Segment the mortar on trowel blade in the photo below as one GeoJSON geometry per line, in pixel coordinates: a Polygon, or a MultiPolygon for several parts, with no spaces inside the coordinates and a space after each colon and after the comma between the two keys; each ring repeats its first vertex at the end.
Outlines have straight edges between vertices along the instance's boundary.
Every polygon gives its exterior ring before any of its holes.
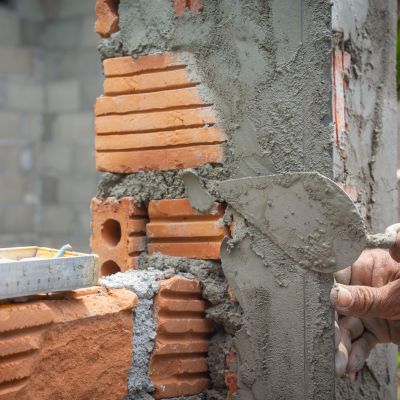
{"type": "Polygon", "coordinates": [[[391,248],[395,243],[400,224],[391,225],[384,234],[368,235],[364,222],[355,205],[345,192],[332,180],[316,172],[298,172],[265,176],[240,178],[219,182],[219,192],[228,204],[275,243],[289,256],[304,268],[325,273],[332,273],[350,266],[359,256],[365,248],[391,248]]]}

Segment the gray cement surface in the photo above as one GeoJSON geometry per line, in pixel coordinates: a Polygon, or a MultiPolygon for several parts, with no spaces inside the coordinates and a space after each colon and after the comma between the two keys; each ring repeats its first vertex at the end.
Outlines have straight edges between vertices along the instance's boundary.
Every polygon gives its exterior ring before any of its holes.
{"type": "MultiPolygon", "coordinates": [[[[357,204],[364,216],[370,232],[379,232],[397,221],[398,212],[396,182],[397,154],[396,88],[395,79],[395,49],[397,25],[397,3],[393,0],[382,2],[378,0],[363,1],[335,0],[332,12],[333,16],[334,46],[350,54],[350,68],[345,77],[348,84],[345,96],[347,131],[342,139],[342,154],[338,153],[334,154],[334,170],[335,180],[357,189],[357,204]],[[341,156],[346,153],[346,159],[341,156]]],[[[396,361],[397,347],[390,345],[379,345],[372,352],[365,367],[358,375],[356,382],[352,384],[346,377],[337,381],[336,399],[396,399],[396,361]]]]}
{"type": "Polygon", "coordinates": [[[159,254],[157,255],[140,257],[138,268],[146,270],[154,269],[162,271],[167,275],[172,275],[177,274],[187,278],[198,279],[203,289],[203,297],[210,303],[210,307],[206,310],[206,317],[213,321],[216,326],[216,332],[211,339],[208,354],[208,360],[211,383],[211,388],[205,392],[206,400],[221,400],[226,398],[226,389],[224,381],[225,361],[226,356],[232,349],[232,336],[243,324],[243,311],[239,304],[233,302],[229,299],[227,291],[228,287],[226,279],[222,271],[220,264],[216,262],[174,257],[170,257],[159,254]]]}
{"type": "Polygon", "coordinates": [[[128,393],[127,400],[145,400],[152,399],[151,393],[155,390],[149,376],[150,357],[154,347],[154,342],[156,333],[153,304],[153,299],[159,288],[158,280],[180,275],[189,279],[198,279],[203,289],[203,297],[211,304],[205,316],[215,322],[218,331],[211,340],[208,356],[210,367],[211,389],[198,396],[186,397],[181,398],[186,400],[217,399],[224,398],[226,391],[224,383],[224,373],[225,357],[231,349],[232,341],[232,336],[242,325],[242,311],[240,305],[229,300],[227,292],[227,283],[222,271],[220,264],[216,262],[166,256],[158,254],[151,256],[140,256],[138,270],[130,270],[124,273],[118,273],[101,279],[100,283],[109,288],[126,288],[136,293],[139,298],[139,305],[135,308],[134,331],[134,350],[131,369],[128,378],[128,393]]]}
{"type": "MultiPolygon", "coordinates": [[[[219,175],[209,176],[218,170],[210,167],[202,173],[196,168],[197,175],[204,179],[204,187],[215,199],[220,199],[214,182],[231,177],[266,175],[275,172],[315,170],[332,177],[331,123],[330,106],[330,50],[331,42],[330,21],[330,4],[329,0],[288,2],[228,1],[205,1],[203,11],[200,15],[187,12],[177,19],[171,3],[121,0],[120,5],[120,33],[124,54],[138,55],[171,51],[193,54],[196,74],[200,77],[205,89],[201,94],[213,103],[218,117],[218,123],[228,135],[224,167],[219,175]]],[[[329,304],[329,291],[333,278],[303,271],[297,267],[269,242],[261,244],[252,236],[247,238],[249,246],[241,246],[240,254],[233,251],[238,260],[245,260],[249,268],[258,268],[259,284],[264,288],[262,294],[265,301],[254,303],[255,285],[252,290],[239,281],[236,286],[246,293],[237,293],[246,305],[245,326],[251,330],[253,336],[236,342],[238,347],[247,341],[259,358],[257,365],[263,365],[263,376],[256,374],[252,385],[247,376],[251,368],[250,359],[241,359],[249,368],[248,373],[242,365],[240,379],[241,399],[261,398],[312,399],[324,393],[325,398],[334,398],[333,363],[333,319],[329,304]],[[274,302],[276,315],[268,311],[269,299],[274,302]],[[262,247],[263,258],[259,257],[253,248],[262,247]],[[291,325],[285,318],[286,312],[294,316],[291,325]],[[293,384],[287,385],[282,379],[289,375],[293,384]],[[280,366],[280,379],[272,370],[277,371],[275,364],[280,366]],[[255,308],[259,314],[257,320],[253,321],[255,308]],[[257,346],[269,346],[269,353],[257,346]],[[293,341],[293,345],[285,346],[287,340],[293,341]]],[[[137,194],[140,202],[151,198],[182,197],[186,195],[185,186],[179,172],[160,173],[139,173],[124,177],[107,175],[100,185],[100,195],[116,195],[137,194]]],[[[103,52],[112,55],[114,49],[103,41],[103,52]]]]}
{"type": "MultiPolygon", "coordinates": [[[[218,181],[229,178],[298,171],[317,171],[326,176],[344,182],[349,168],[357,175],[356,160],[362,160],[361,191],[373,229],[380,232],[378,217],[385,221],[392,215],[393,192],[391,185],[381,172],[391,167],[392,153],[381,145],[383,138],[392,139],[395,132],[390,104],[383,100],[392,97],[390,80],[394,71],[392,50],[394,26],[392,5],[370,0],[368,12],[361,11],[362,2],[335,0],[335,5],[354,4],[355,12],[344,11],[337,19],[345,27],[343,44],[351,52],[354,65],[352,73],[349,126],[356,132],[353,159],[338,172],[338,163],[332,139],[331,91],[332,5],[329,0],[273,0],[261,2],[254,0],[205,0],[202,14],[187,12],[176,18],[171,2],[158,2],[120,0],[120,34],[101,43],[100,50],[103,58],[122,54],[136,56],[167,51],[194,55],[188,66],[202,81],[202,96],[214,104],[219,125],[228,135],[224,167],[208,166],[194,169],[203,188],[215,199],[223,200],[217,189],[218,181]],[[364,100],[363,108],[371,113],[359,116],[358,100],[361,93],[364,100]]],[[[235,237],[224,245],[222,258],[223,270],[245,313],[238,324],[235,311],[230,325],[218,319],[226,312],[223,291],[215,284],[204,285],[204,280],[214,281],[200,263],[193,270],[183,261],[174,260],[173,270],[186,274],[199,269],[208,298],[213,305],[209,315],[234,334],[234,345],[239,355],[239,399],[334,399],[335,395],[343,399],[362,398],[362,384],[356,390],[347,383],[335,389],[334,366],[333,313],[328,299],[334,276],[303,270],[270,240],[229,209],[226,217],[235,219],[235,237]],[[222,312],[217,316],[213,313],[219,306],[222,312]]],[[[161,198],[180,198],[195,193],[199,188],[196,183],[185,184],[180,171],[141,172],[127,176],[105,174],[99,186],[99,197],[134,195],[139,203],[161,198]]],[[[386,369],[385,350],[379,349],[364,373],[368,398],[390,398],[393,370],[386,369]]],[[[221,356],[214,359],[210,356],[210,369],[214,383],[221,377],[221,356]]],[[[218,398],[221,394],[218,384],[209,393],[209,398],[218,398]]],[[[143,263],[158,265],[159,261],[149,258],[143,263]]],[[[195,206],[201,209],[206,203],[205,199],[195,206]]],[[[230,337],[225,331],[223,343],[227,343],[230,337]]]]}
{"type": "Polygon", "coordinates": [[[154,399],[151,395],[155,388],[151,381],[149,371],[150,363],[150,359],[154,346],[154,342],[156,335],[155,318],[154,314],[153,301],[154,295],[158,292],[159,288],[158,280],[165,277],[164,273],[160,271],[137,271],[131,270],[124,273],[118,273],[101,279],[100,283],[109,288],[125,288],[134,292],[139,297],[139,302],[134,311],[134,325],[132,341],[133,347],[132,365],[128,375],[128,393],[125,400],[145,400],[154,399]]]}

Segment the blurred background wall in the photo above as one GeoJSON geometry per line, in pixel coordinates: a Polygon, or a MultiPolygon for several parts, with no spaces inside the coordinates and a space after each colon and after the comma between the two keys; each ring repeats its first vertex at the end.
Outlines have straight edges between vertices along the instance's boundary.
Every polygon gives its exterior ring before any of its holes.
{"type": "Polygon", "coordinates": [[[0,247],[36,244],[57,247],[70,242],[75,249],[85,251],[89,249],[90,215],[89,206],[98,179],[95,169],[93,150],[94,146],[93,104],[95,99],[101,92],[101,67],[97,50],[97,35],[93,32],[94,18],[94,0],[0,0],[0,247]]]}

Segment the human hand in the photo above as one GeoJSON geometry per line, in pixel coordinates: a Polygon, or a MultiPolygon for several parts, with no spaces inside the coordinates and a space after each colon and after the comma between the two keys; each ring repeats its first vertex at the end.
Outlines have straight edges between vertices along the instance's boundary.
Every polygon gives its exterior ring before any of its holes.
{"type": "Polygon", "coordinates": [[[398,251],[375,250],[365,250],[359,258],[351,267],[338,272],[335,276],[338,283],[331,291],[331,301],[340,315],[336,322],[336,348],[335,363],[336,375],[340,376],[347,372],[351,378],[355,378],[356,373],[361,370],[373,347],[378,343],[400,343],[400,270],[399,265],[392,257],[398,258],[398,251]]]}

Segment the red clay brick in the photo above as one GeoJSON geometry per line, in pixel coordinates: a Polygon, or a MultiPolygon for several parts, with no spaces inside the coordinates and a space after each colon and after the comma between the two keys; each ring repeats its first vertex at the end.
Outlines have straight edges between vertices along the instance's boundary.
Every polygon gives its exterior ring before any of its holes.
{"type": "Polygon", "coordinates": [[[157,333],[154,350],[151,359],[150,372],[151,378],[156,388],[154,396],[157,399],[193,395],[201,392],[209,385],[208,368],[206,356],[208,348],[208,340],[214,329],[213,323],[205,319],[206,302],[201,297],[202,291],[198,281],[176,276],[160,282],[160,291],[155,297],[156,327],[157,333]]]}
{"type": "Polygon", "coordinates": [[[176,199],[154,200],[149,203],[148,212],[150,217],[159,219],[178,218],[199,217],[201,218],[207,215],[218,217],[218,216],[222,217],[225,211],[225,207],[220,203],[214,203],[210,210],[207,214],[201,213],[192,207],[189,200],[186,198],[181,199],[176,199]]]}
{"type": "Polygon", "coordinates": [[[141,170],[164,170],[197,167],[207,163],[223,163],[223,144],[227,139],[225,133],[213,126],[217,122],[211,106],[202,100],[197,87],[199,83],[190,78],[186,70],[187,66],[170,52],[156,55],[142,56],[134,60],[130,56],[104,60],[105,81],[104,88],[105,95],[97,99],[95,111],[96,115],[96,165],[98,170],[119,173],[131,173],[141,170]]]}
{"type": "Polygon", "coordinates": [[[192,208],[188,199],[174,199],[172,200],[164,200],[150,201],[148,210],[150,221],[147,225],[146,230],[148,241],[148,251],[150,255],[157,252],[172,256],[179,256],[191,258],[206,259],[220,259],[220,248],[223,238],[229,234],[228,228],[223,224],[222,218],[225,210],[221,204],[215,203],[211,211],[205,214],[202,214],[192,208]]]}
{"type": "Polygon", "coordinates": [[[226,369],[224,374],[225,376],[225,383],[228,389],[227,400],[232,400],[234,396],[239,390],[237,379],[237,356],[235,352],[229,352],[226,357],[226,369]]]}
{"type": "Polygon", "coordinates": [[[123,76],[139,74],[176,68],[184,67],[187,65],[179,60],[171,53],[166,52],[166,53],[143,56],[134,59],[130,56],[110,58],[103,61],[103,67],[105,76],[108,77],[123,76]]]}
{"type": "Polygon", "coordinates": [[[132,308],[137,304],[137,298],[132,292],[122,289],[108,291],[103,288],[96,287],[82,291],[73,292],[72,298],[65,297],[61,300],[34,300],[27,303],[0,305],[0,383],[0,400],[61,399],[59,400],[92,398],[122,399],[127,393],[127,377],[131,362],[132,308]],[[102,384],[97,384],[100,379],[102,384]]]}
{"type": "Polygon", "coordinates": [[[336,144],[340,147],[342,136],[346,129],[345,118],[344,90],[344,83],[343,76],[344,78],[343,63],[343,52],[336,48],[333,52],[333,81],[334,85],[333,92],[333,113],[335,125],[335,135],[334,140],[336,144]]]}
{"type": "Polygon", "coordinates": [[[96,4],[95,9],[96,13],[95,32],[99,34],[102,38],[109,37],[113,33],[119,31],[119,21],[118,10],[119,0],[96,0],[96,4]]]}
{"type": "Polygon", "coordinates": [[[358,191],[356,186],[349,185],[343,184],[339,184],[353,202],[357,202],[358,200],[358,191]]]}
{"type": "Polygon", "coordinates": [[[146,93],[141,93],[116,96],[102,96],[97,98],[95,108],[95,112],[96,116],[111,114],[122,114],[130,112],[151,111],[159,111],[172,108],[185,106],[200,107],[204,105],[204,103],[201,99],[196,88],[190,87],[189,88],[185,88],[167,91],[146,93]]]}
{"type": "Polygon", "coordinates": [[[104,82],[104,94],[108,96],[122,95],[146,92],[150,92],[174,89],[192,87],[199,83],[197,82],[189,80],[189,77],[186,71],[184,68],[173,70],[167,70],[137,75],[106,78],[104,82]]]}
{"type": "Polygon", "coordinates": [[[111,171],[117,173],[129,173],[136,172],[140,170],[165,170],[174,169],[193,168],[208,163],[222,163],[223,159],[223,150],[221,146],[217,145],[195,145],[186,147],[176,147],[161,149],[132,150],[108,152],[97,152],[96,157],[96,166],[98,171],[111,171]]]}
{"type": "Polygon", "coordinates": [[[228,293],[228,298],[232,301],[236,303],[238,303],[238,299],[237,298],[233,292],[231,287],[228,287],[227,291],[228,293]]]}
{"type": "Polygon", "coordinates": [[[222,143],[226,138],[223,132],[217,128],[196,128],[192,129],[178,130],[171,131],[159,132],[141,133],[118,135],[97,135],[95,141],[96,151],[124,150],[129,149],[134,150],[143,148],[142,152],[155,147],[179,146],[190,145],[194,143],[211,145],[217,143],[222,143]]]}
{"type": "Polygon", "coordinates": [[[92,226],[91,247],[93,252],[99,255],[101,264],[101,274],[106,275],[112,273],[126,270],[137,266],[137,258],[141,252],[145,250],[145,229],[147,218],[147,214],[145,208],[136,206],[133,198],[129,197],[125,197],[118,200],[114,198],[108,198],[104,200],[93,198],[91,203],[92,217],[92,226]]]}
{"type": "Polygon", "coordinates": [[[161,131],[169,129],[180,129],[196,127],[201,127],[213,123],[212,111],[208,108],[195,109],[163,111],[139,114],[117,115],[101,116],[96,118],[96,133],[99,134],[125,133],[161,131]]]}

